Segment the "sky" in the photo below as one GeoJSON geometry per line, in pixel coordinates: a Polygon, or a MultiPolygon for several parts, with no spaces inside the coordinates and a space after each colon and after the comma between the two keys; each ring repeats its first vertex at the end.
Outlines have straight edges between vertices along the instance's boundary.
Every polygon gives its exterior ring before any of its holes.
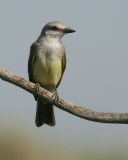
{"type": "MultiPolygon", "coordinates": [[[[28,79],[27,66],[29,53],[31,44],[36,40],[45,24],[51,21],[60,21],[67,26],[76,30],[74,34],[65,35],[62,40],[66,48],[67,60],[67,66],[61,83],[58,89],[59,95],[65,99],[79,105],[96,111],[111,112],[128,112],[128,58],[128,22],[127,18],[128,12],[128,1],[124,0],[94,0],[64,1],[56,0],[52,1],[48,0],[41,1],[27,0],[13,0],[9,1],[5,0],[0,0],[0,42],[1,46],[0,61],[0,65],[13,73],[28,79]]],[[[48,139],[47,144],[52,148],[53,143],[56,143],[61,152],[64,146],[65,152],[61,154],[67,154],[70,149],[73,151],[78,147],[83,150],[87,147],[86,144],[97,153],[102,149],[106,150],[113,145],[118,146],[119,149],[126,148],[123,150],[127,155],[128,149],[128,139],[126,138],[128,131],[128,125],[120,124],[105,124],[87,121],[74,116],[55,107],[56,127],[49,127],[45,125],[37,129],[34,123],[35,119],[36,103],[32,95],[17,87],[4,81],[0,80],[0,128],[16,128],[28,133],[38,141],[44,139],[48,139]]]]}

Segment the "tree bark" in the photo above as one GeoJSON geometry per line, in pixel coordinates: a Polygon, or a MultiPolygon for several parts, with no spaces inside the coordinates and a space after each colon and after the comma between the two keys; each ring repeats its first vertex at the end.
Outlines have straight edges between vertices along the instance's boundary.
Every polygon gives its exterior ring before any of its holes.
{"type": "MultiPolygon", "coordinates": [[[[53,94],[41,87],[39,87],[39,90],[37,94],[40,98],[44,99],[53,104],[57,107],[63,110],[81,118],[92,121],[96,122],[107,123],[114,123],[127,124],[128,122],[128,113],[114,113],[102,112],[98,112],[85,108],[79,106],[65,100],[59,97],[58,101],[56,102],[55,103],[53,94]]],[[[1,67],[0,68],[0,78],[5,81],[9,82],[27,91],[32,94],[34,94],[34,90],[35,84],[23,78],[12,73],[1,67]]]]}

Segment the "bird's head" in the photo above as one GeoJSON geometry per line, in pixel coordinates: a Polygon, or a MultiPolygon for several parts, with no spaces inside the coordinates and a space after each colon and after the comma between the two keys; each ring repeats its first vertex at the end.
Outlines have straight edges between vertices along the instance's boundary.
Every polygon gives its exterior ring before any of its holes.
{"type": "Polygon", "coordinates": [[[57,22],[50,22],[46,24],[42,30],[41,35],[49,35],[55,37],[59,37],[60,38],[64,35],[68,33],[72,33],[76,31],[67,27],[63,24],[61,22],[55,21],[57,22]]]}

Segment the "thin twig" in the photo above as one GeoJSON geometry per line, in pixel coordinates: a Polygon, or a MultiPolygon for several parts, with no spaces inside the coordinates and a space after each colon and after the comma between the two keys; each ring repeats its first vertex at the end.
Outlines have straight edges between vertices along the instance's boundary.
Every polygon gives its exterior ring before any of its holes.
{"type": "MultiPolygon", "coordinates": [[[[89,109],[81,107],[65,100],[61,98],[59,98],[57,102],[54,102],[53,95],[53,94],[46,90],[41,87],[40,87],[38,92],[37,95],[42,98],[53,104],[59,108],[63,110],[81,118],[86,119],[92,121],[104,123],[114,123],[127,124],[128,122],[128,113],[115,113],[99,112],[93,111],[89,109]]],[[[23,78],[12,73],[1,67],[0,68],[0,78],[15,85],[20,87],[29,92],[32,94],[33,94],[33,92],[35,84],[30,82],[31,81],[26,80],[23,78]]]]}

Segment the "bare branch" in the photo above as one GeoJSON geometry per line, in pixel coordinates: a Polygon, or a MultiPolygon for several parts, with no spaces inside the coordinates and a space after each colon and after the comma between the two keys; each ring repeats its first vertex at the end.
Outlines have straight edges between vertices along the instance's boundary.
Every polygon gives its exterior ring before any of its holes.
{"type": "MultiPolygon", "coordinates": [[[[63,110],[81,118],[86,119],[92,121],[106,123],[116,123],[127,124],[128,122],[128,113],[112,113],[98,112],[94,111],[84,108],[81,107],[71,103],[61,98],[56,102],[54,102],[54,100],[52,97],[53,94],[44,89],[40,87],[39,89],[38,96],[44,99],[53,104],[59,108],[63,110]]],[[[0,78],[4,80],[5,81],[9,82],[18,86],[31,93],[32,95],[33,93],[33,92],[35,84],[30,82],[19,76],[12,74],[14,73],[9,72],[5,69],[1,67],[0,68],[0,78]]]]}

